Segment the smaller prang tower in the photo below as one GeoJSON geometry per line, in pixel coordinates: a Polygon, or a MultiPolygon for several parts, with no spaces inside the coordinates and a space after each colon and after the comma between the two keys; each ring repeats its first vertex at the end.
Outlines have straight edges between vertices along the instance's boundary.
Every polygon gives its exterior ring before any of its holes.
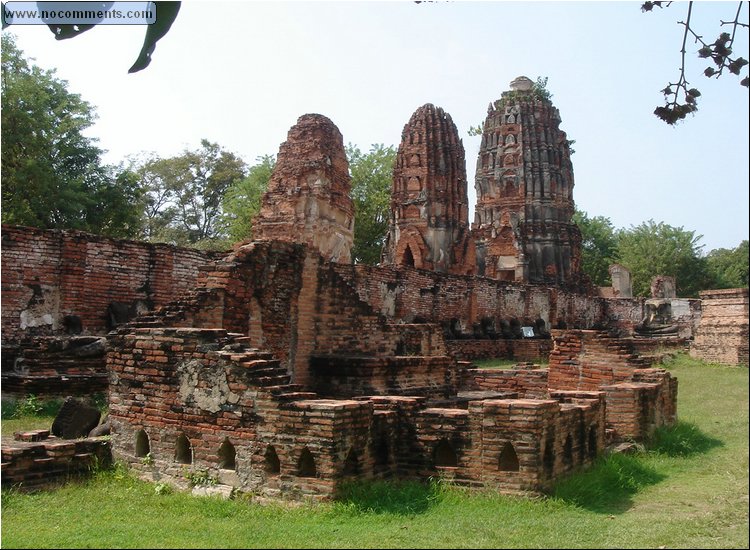
{"type": "Polygon", "coordinates": [[[452,119],[442,108],[426,103],[415,111],[404,128],[394,167],[391,200],[391,218],[381,261],[382,265],[397,265],[457,274],[474,274],[476,270],[474,245],[469,233],[467,183],[464,148],[452,119]]]}
{"type": "Polygon", "coordinates": [[[268,185],[268,190],[262,197],[260,212],[253,222],[253,232],[255,240],[276,240],[303,243],[318,249],[325,259],[339,263],[351,263],[351,251],[353,246],[354,214],[349,170],[341,133],[331,120],[321,114],[307,114],[300,117],[295,125],[289,130],[287,139],[280,147],[276,163],[268,185]]]}
{"type": "Polygon", "coordinates": [[[478,157],[475,183],[477,201],[472,231],[476,245],[478,274],[501,280],[560,286],[574,284],[579,280],[581,235],[572,218],[574,212],[573,191],[574,183],[569,144],[565,132],[559,129],[560,116],[545,92],[526,77],[517,77],[510,85],[510,90],[489,106],[478,157]]]}

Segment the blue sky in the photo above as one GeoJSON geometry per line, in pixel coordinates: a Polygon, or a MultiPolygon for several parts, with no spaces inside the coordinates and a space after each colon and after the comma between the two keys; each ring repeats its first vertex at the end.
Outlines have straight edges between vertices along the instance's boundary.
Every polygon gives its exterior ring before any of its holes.
{"type": "MultiPolygon", "coordinates": [[[[22,50],[44,68],[57,68],[58,76],[97,108],[99,118],[92,132],[112,163],[142,151],[171,156],[207,137],[252,163],[257,156],[276,153],[287,132],[301,114],[319,112],[335,121],[346,140],[366,149],[373,143],[398,145],[402,128],[416,108],[430,102],[449,111],[465,143],[470,202],[474,202],[473,178],[480,138],[467,135],[468,127],[483,122],[487,108],[517,75],[545,76],[569,138],[574,140],[575,202],[591,216],[608,216],[616,227],[630,227],[652,218],[703,235],[704,250],[736,247],[749,233],[748,91],[733,74],[710,80],[701,75],[708,62],[695,58],[698,46],[688,41],[688,81],[702,92],[698,114],[671,128],[651,114],[662,101],[659,90],[678,78],[682,30],[687,4],[676,2],[668,9],[642,14],[639,2],[449,2],[445,3],[383,2],[188,2],[184,4],[170,32],[158,44],[150,67],[132,76],[126,72],[140,52],[144,27],[101,26],[71,40],[56,42],[46,27],[11,27],[22,50]]],[[[732,2],[695,2],[692,26],[711,41],[720,33],[719,20],[732,20],[737,4],[732,2]]],[[[746,31],[740,33],[734,51],[749,59],[746,31]]]]}

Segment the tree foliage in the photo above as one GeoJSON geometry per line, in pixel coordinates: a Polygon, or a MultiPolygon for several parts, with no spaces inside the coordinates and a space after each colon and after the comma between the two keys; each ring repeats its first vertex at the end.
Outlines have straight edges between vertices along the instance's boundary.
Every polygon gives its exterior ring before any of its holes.
{"type": "Polygon", "coordinates": [[[94,108],[77,94],[71,93],[67,88],[67,82],[56,78],[54,70],[44,70],[28,62],[17,47],[13,35],[3,34],[2,40],[2,222],[46,228],[67,228],[84,230],[116,237],[131,237],[138,234],[140,216],[136,206],[142,192],[136,179],[122,169],[104,165],[100,157],[102,153],[93,140],[82,133],[92,125],[96,117],[94,108]]]}
{"type": "Polygon", "coordinates": [[[224,150],[218,144],[202,139],[200,148],[193,150],[187,149],[180,155],[166,159],[150,158],[135,168],[145,192],[145,197],[143,201],[145,237],[153,241],[168,242],[179,245],[199,245],[205,247],[225,247],[227,234],[222,207],[225,194],[236,181],[245,177],[247,169],[243,160],[234,154],[224,150]]]}
{"type": "Polygon", "coordinates": [[[697,297],[699,291],[711,287],[712,282],[708,271],[706,259],[701,255],[702,244],[698,244],[702,237],[680,227],[676,228],[662,222],[656,223],[651,219],[627,230],[620,230],[618,234],[618,245],[621,264],[631,271],[634,296],[650,296],[650,281],[657,275],[674,276],[676,282],[678,295],[684,297],[697,297]]]}
{"type": "Polygon", "coordinates": [[[581,268],[596,286],[608,286],[610,283],[609,266],[619,261],[618,241],[616,231],[610,219],[603,216],[597,216],[589,218],[586,212],[576,210],[573,219],[582,233],[581,268]]]}
{"type": "MultiPolygon", "coordinates": [[[[656,107],[654,114],[668,124],[672,125],[683,119],[689,114],[698,111],[697,98],[701,96],[701,92],[689,83],[686,76],[685,60],[688,37],[692,37],[695,44],[701,46],[697,51],[698,58],[711,60],[711,64],[703,72],[704,76],[711,78],[719,78],[726,71],[739,76],[748,62],[745,58],[734,56],[733,47],[738,29],[748,30],[749,25],[739,20],[743,5],[742,1],[738,2],[733,21],[720,21],[720,27],[729,26],[732,33],[722,31],[714,42],[706,42],[691,25],[694,2],[687,2],[687,14],[685,20],[678,23],[684,27],[681,54],[681,66],[677,82],[670,82],[662,91],[665,98],[665,105],[656,107]]],[[[647,1],[640,6],[643,12],[651,12],[655,7],[662,8],[669,7],[673,2],[647,1]]],[[[750,81],[747,75],[740,81],[741,86],[750,87],[750,81]]]]}
{"type": "Polygon", "coordinates": [[[253,220],[260,210],[262,196],[266,192],[275,164],[275,157],[271,155],[264,155],[256,159],[257,164],[249,168],[247,176],[234,182],[225,193],[223,200],[224,218],[223,222],[226,228],[230,241],[237,242],[252,239],[252,224],[253,220]]]}
{"type": "Polygon", "coordinates": [[[747,240],[743,240],[735,249],[725,249],[723,248],[712,250],[706,257],[709,272],[712,279],[712,288],[736,288],[748,286],[748,280],[750,253],[747,240]]]}
{"type": "Polygon", "coordinates": [[[355,209],[355,230],[352,256],[355,262],[373,265],[379,261],[389,222],[392,176],[397,151],[394,147],[381,144],[373,144],[368,153],[363,153],[356,145],[348,144],[346,148],[352,182],[352,197],[355,209]]]}

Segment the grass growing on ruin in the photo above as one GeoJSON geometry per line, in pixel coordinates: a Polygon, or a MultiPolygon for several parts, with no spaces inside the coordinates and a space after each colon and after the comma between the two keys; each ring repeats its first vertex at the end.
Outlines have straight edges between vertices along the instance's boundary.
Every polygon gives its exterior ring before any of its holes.
{"type": "Polygon", "coordinates": [[[158,486],[134,479],[120,468],[101,472],[88,482],[68,485],[58,490],[28,495],[6,490],[2,495],[2,547],[259,547],[276,548],[309,547],[348,548],[503,547],[575,547],[590,548],[637,547],[748,548],[748,369],[708,365],[680,355],[666,366],[679,378],[678,410],[681,422],[673,429],[660,431],[651,449],[632,455],[615,455],[600,460],[593,468],[563,480],[549,498],[523,499],[455,488],[441,483],[374,483],[350,485],[337,503],[313,506],[260,505],[158,491],[158,486]]]}
{"type": "MultiPolygon", "coordinates": [[[[479,368],[487,368],[510,369],[519,364],[520,360],[511,359],[496,358],[492,359],[488,359],[474,360],[471,362],[479,368]]],[[[534,364],[544,367],[548,366],[548,358],[541,358],[533,361],[534,364]]]]}

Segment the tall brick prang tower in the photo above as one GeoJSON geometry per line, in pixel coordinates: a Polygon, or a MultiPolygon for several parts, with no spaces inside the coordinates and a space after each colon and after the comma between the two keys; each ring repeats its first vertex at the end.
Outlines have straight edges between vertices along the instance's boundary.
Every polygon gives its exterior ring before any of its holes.
{"type": "Polygon", "coordinates": [[[574,183],[569,144],[565,133],[558,128],[561,120],[558,111],[540,89],[527,77],[518,77],[510,85],[511,90],[503,93],[500,99],[489,106],[478,157],[475,183],[477,199],[473,232],[476,243],[479,274],[496,279],[529,283],[559,284],[574,283],[579,275],[581,234],[571,218],[574,212],[573,191],[574,183]]]}
{"type": "Polygon", "coordinates": [[[280,147],[276,164],[269,183],[268,190],[263,197],[260,211],[253,224],[254,240],[278,240],[304,243],[317,248],[326,259],[341,263],[350,263],[353,243],[354,215],[349,170],[341,133],[333,122],[325,116],[317,114],[306,114],[299,118],[296,125],[289,130],[287,139],[280,147]]]}
{"type": "Polygon", "coordinates": [[[426,104],[416,110],[403,130],[393,175],[390,225],[383,253],[382,264],[405,265],[430,270],[460,274],[473,274],[477,270],[473,242],[469,235],[467,185],[464,149],[456,127],[448,113],[431,104],[426,104]]]}

